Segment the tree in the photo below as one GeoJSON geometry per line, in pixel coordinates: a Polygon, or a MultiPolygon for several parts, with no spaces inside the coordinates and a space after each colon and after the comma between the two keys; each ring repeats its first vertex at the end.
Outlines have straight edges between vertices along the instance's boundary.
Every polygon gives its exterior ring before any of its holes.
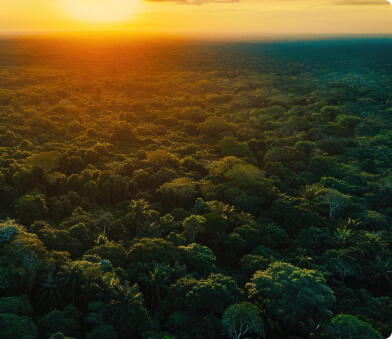
{"type": "Polygon", "coordinates": [[[159,223],[157,222],[152,223],[148,220],[146,220],[142,225],[139,231],[140,236],[144,237],[153,238],[159,238],[161,234],[161,228],[159,223]]]}
{"type": "Polygon", "coordinates": [[[296,234],[302,229],[308,227],[314,226],[318,226],[322,220],[319,214],[315,212],[311,205],[307,203],[305,199],[291,197],[286,195],[282,195],[281,198],[275,201],[274,202],[271,207],[271,212],[273,219],[276,223],[280,225],[290,234],[296,234]]]}
{"type": "MultiPolygon", "coordinates": [[[[214,201],[205,202],[208,208],[213,214],[209,214],[209,217],[213,217],[215,213],[215,215],[219,215],[223,220],[227,222],[228,221],[232,218],[235,212],[235,208],[234,207],[229,205],[230,204],[224,204],[223,202],[214,200],[214,201]]],[[[217,222],[219,221],[214,221],[217,222]]]]}
{"type": "Polygon", "coordinates": [[[199,124],[199,128],[200,132],[209,136],[210,137],[216,138],[220,133],[231,130],[234,127],[221,117],[215,116],[209,116],[203,123],[199,124]]]}
{"type": "Polygon", "coordinates": [[[0,298],[0,313],[11,313],[19,315],[29,315],[32,313],[33,309],[28,299],[27,295],[21,295],[23,296],[15,297],[6,297],[0,298]]]}
{"type": "Polygon", "coordinates": [[[220,160],[212,162],[208,167],[208,170],[211,175],[217,175],[222,176],[235,165],[244,165],[247,163],[246,162],[236,157],[232,156],[228,156],[220,160]]]}
{"type": "Polygon", "coordinates": [[[144,222],[148,220],[152,220],[156,215],[156,211],[155,211],[150,208],[150,205],[146,200],[142,199],[136,200],[138,201],[132,200],[130,203],[129,208],[129,212],[127,215],[130,219],[133,224],[136,225],[136,234],[138,237],[140,228],[144,222]]]}
{"type": "Polygon", "coordinates": [[[218,142],[218,147],[220,147],[222,155],[225,156],[233,156],[242,158],[246,157],[250,157],[253,155],[250,151],[248,146],[246,142],[239,142],[238,139],[231,137],[225,137],[224,139],[218,142]]]}
{"type": "Polygon", "coordinates": [[[242,164],[235,165],[229,170],[225,174],[225,178],[233,185],[241,189],[251,189],[259,186],[262,182],[265,175],[265,172],[261,170],[255,166],[250,164],[243,165],[242,164]]]}
{"type": "Polygon", "coordinates": [[[144,238],[134,242],[129,251],[127,255],[127,259],[132,263],[145,262],[150,262],[154,261],[159,262],[173,263],[179,260],[179,255],[175,246],[170,242],[163,239],[155,238],[144,238]]]}
{"type": "Polygon", "coordinates": [[[297,150],[303,154],[305,159],[308,160],[309,160],[311,155],[313,151],[316,147],[316,145],[314,142],[308,141],[298,141],[295,145],[295,149],[297,150]]]}
{"type": "MultiPolygon", "coordinates": [[[[70,235],[68,231],[62,230],[58,230],[49,226],[44,228],[38,232],[38,236],[49,250],[66,251],[70,253],[73,258],[80,256],[83,252],[83,245],[78,239],[74,238],[70,235]]],[[[84,240],[83,238],[80,240],[84,240]]]]}
{"type": "Polygon", "coordinates": [[[377,291],[379,294],[381,287],[386,286],[389,288],[392,288],[392,260],[389,255],[387,259],[377,256],[375,260],[370,262],[369,265],[364,268],[367,278],[372,284],[377,285],[377,291]]]}
{"type": "Polygon", "coordinates": [[[195,271],[204,276],[210,273],[215,270],[215,266],[216,258],[212,251],[207,247],[199,244],[193,243],[187,246],[179,246],[179,251],[184,258],[189,268],[189,271],[195,271]]]}
{"type": "Polygon", "coordinates": [[[112,315],[112,322],[115,328],[122,333],[126,333],[131,336],[135,333],[140,332],[147,320],[148,316],[147,311],[144,306],[144,302],[142,294],[139,291],[138,284],[130,285],[128,281],[124,284],[116,277],[109,275],[103,278],[104,288],[107,294],[107,300],[108,308],[112,315]]]}
{"type": "Polygon", "coordinates": [[[79,332],[80,326],[80,322],[82,315],[82,313],[76,309],[76,307],[72,305],[67,305],[63,311],[61,311],[56,309],[50,312],[43,317],[40,322],[40,327],[47,337],[51,336],[59,331],[63,333],[68,336],[77,336],[79,332]]]}
{"type": "Polygon", "coordinates": [[[118,337],[117,333],[113,326],[108,324],[101,324],[97,326],[96,326],[87,334],[86,339],[117,339],[118,337]]]}
{"type": "Polygon", "coordinates": [[[301,157],[301,153],[294,148],[288,147],[275,147],[271,149],[265,154],[264,161],[264,162],[269,163],[267,162],[274,163],[280,162],[286,164],[287,163],[301,157]]]}
{"type": "Polygon", "coordinates": [[[45,248],[42,243],[35,234],[28,233],[25,228],[17,224],[14,221],[8,220],[0,225],[0,288],[5,288],[25,286],[29,290],[34,286],[37,276],[46,270],[49,263],[49,259],[45,248]]]}
{"type": "Polygon", "coordinates": [[[311,227],[302,229],[299,233],[299,239],[301,243],[304,248],[308,248],[319,251],[323,249],[323,247],[330,243],[332,243],[333,239],[328,228],[327,227],[319,228],[312,226],[311,227]]]}
{"type": "Polygon", "coordinates": [[[98,255],[102,259],[108,260],[116,267],[120,267],[125,263],[126,257],[126,252],[122,245],[117,243],[109,241],[103,244],[99,244],[85,253],[85,254],[90,255],[94,255],[94,254],[98,255]]]}
{"type": "Polygon", "coordinates": [[[285,324],[290,328],[299,328],[303,333],[308,333],[312,330],[313,322],[317,324],[318,322],[328,320],[331,315],[330,309],[335,300],[332,290],[326,285],[326,281],[323,275],[319,271],[298,268],[290,264],[277,261],[269,265],[268,269],[264,271],[257,271],[251,280],[246,286],[250,297],[261,302],[265,302],[268,312],[279,321],[285,324]]]}
{"type": "Polygon", "coordinates": [[[341,112],[340,108],[335,106],[324,106],[321,110],[320,112],[324,120],[324,121],[329,122],[334,121],[335,119],[341,112]]]}
{"type": "Polygon", "coordinates": [[[200,280],[195,284],[190,292],[186,294],[186,302],[192,309],[204,312],[204,314],[212,316],[216,314],[221,315],[229,305],[242,301],[243,297],[243,291],[239,289],[235,281],[230,277],[220,274],[212,274],[205,280],[200,280]]]}
{"type": "Polygon", "coordinates": [[[78,223],[70,228],[68,232],[71,237],[77,239],[83,244],[83,248],[86,249],[90,247],[91,243],[91,241],[89,231],[85,224],[81,223],[78,223]]]}
{"type": "Polygon", "coordinates": [[[196,237],[197,234],[204,231],[204,229],[203,225],[206,221],[207,220],[203,217],[198,215],[191,215],[190,217],[186,218],[183,222],[183,226],[185,233],[187,233],[192,243],[195,243],[196,237]]]}
{"type": "Polygon", "coordinates": [[[163,232],[167,232],[166,234],[175,229],[176,226],[175,217],[170,214],[165,214],[164,216],[159,218],[159,224],[163,232]]]}
{"type": "Polygon", "coordinates": [[[333,338],[344,339],[381,339],[383,338],[380,333],[373,329],[369,323],[360,320],[356,317],[348,314],[340,314],[332,319],[329,326],[324,331],[333,338]]]}
{"type": "Polygon", "coordinates": [[[164,168],[171,167],[175,168],[179,166],[179,162],[178,158],[174,155],[164,150],[158,150],[154,151],[146,153],[147,161],[150,163],[158,170],[164,168]]]}
{"type": "Polygon", "coordinates": [[[248,279],[251,278],[256,271],[265,270],[267,269],[270,262],[270,260],[262,256],[258,255],[246,255],[244,256],[243,256],[240,262],[240,266],[241,266],[244,277],[248,279]]]}
{"type": "Polygon", "coordinates": [[[198,186],[196,181],[191,178],[187,177],[178,178],[168,183],[163,184],[159,189],[165,207],[171,208],[178,207],[188,207],[192,203],[193,203],[197,195],[198,190],[198,186]]]}
{"type": "Polygon", "coordinates": [[[350,276],[354,276],[358,279],[363,278],[363,273],[361,268],[356,259],[352,258],[343,251],[328,250],[323,256],[330,258],[325,265],[326,268],[334,274],[336,274],[340,276],[342,282],[344,281],[345,277],[350,276]]]}
{"type": "Polygon", "coordinates": [[[48,212],[48,208],[47,208],[45,200],[42,196],[38,195],[34,195],[26,194],[17,200],[15,205],[15,209],[21,223],[25,225],[31,225],[34,221],[43,219],[47,216],[48,212]]]}
{"type": "Polygon", "coordinates": [[[348,116],[344,114],[337,116],[338,120],[337,118],[339,125],[340,125],[350,130],[352,130],[361,122],[361,118],[358,117],[353,115],[348,116]]]}
{"type": "Polygon", "coordinates": [[[195,107],[188,107],[183,110],[181,115],[183,119],[189,120],[198,123],[203,122],[207,116],[203,109],[197,106],[193,106],[195,107]]]}
{"type": "Polygon", "coordinates": [[[139,274],[138,280],[140,284],[146,286],[146,297],[150,297],[150,311],[153,316],[155,309],[155,298],[160,306],[162,302],[162,291],[169,290],[168,283],[167,285],[169,276],[168,272],[170,267],[164,264],[152,262],[153,266],[151,270],[146,274],[139,274]]]}
{"type": "Polygon", "coordinates": [[[343,228],[337,228],[333,235],[334,235],[334,245],[339,248],[342,247],[348,247],[356,244],[360,238],[359,234],[357,232],[345,227],[341,227],[343,228]]]}
{"type": "Polygon", "coordinates": [[[137,141],[138,139],[134,130],[131,125],[124,121],[122,121],[116,125],[113,130],[111,137],[112,140],[116,142],[133,143],[137,141]]]}
{"type": "Polygon", "coordinates": [[[20,338],[21,339],[36,339],[38,336],[38,332],[37,328],[34,323],[30,318],[26,316],[22,316],[14,314],[6,313],[0,313],[0,339],[20,338]]]}
{"type": "Polygon", "coordinates": [[[222,326],[225,334],[234,339],[239,339],[243,336],[247,334],[256,334],[261,338],[265,338],[265,327],[263,322],[259,315],[260,310],[254,305],[248,302],[244,302],[239,304],[235,304],[228,307],[224,313],[222,320],[222,326]]]}
{"type": "Polygon", "coordinates": [[[339,216],[342,211],[351,203],[350,198],[350,197],[334,189],[323,189],[321,193],[320,194],[320,202],[323,204],[328,205],[329,209],[329,218],[332,219],[336,216],[339,216]]]}

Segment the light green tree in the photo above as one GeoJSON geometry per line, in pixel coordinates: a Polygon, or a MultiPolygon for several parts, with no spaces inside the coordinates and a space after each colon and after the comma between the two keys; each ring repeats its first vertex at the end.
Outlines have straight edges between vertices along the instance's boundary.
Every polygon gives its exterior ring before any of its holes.
{"type": "Polygon", "coordinates": [[[331,320],[330,325],[326,328],[325,332],[332,338],[341,339],[381,339],[383,338],[379,332],[372,328],[370,324],[366,322],[360,320],[356,317],[352,315],[345,314],[341,314],[336,316],[331,320]]]}
{"type": "Polygon", "coordinates": [[[204,229],[203,225],[206,221],[207,220],[203,217],[198,215],[191,215],[190,217],[186,218],[183,222],[183,226],[185,233],[187,233],[192,243],[195,243],[196,238],[197,234],[204,231],[204,229]]]}
{"type": "Polygon", "coordinates": [[[248,302],[244,302],[239,304],[235,304],[228,307],[224,313],[222,320],[222,326],[225,334],[230,337],[234,339],[239,339],[248,334],[256,334],[260,338],[265,338],[266,334],[264,323],[259,315],[259,310],[256,306],[248,302]]]}

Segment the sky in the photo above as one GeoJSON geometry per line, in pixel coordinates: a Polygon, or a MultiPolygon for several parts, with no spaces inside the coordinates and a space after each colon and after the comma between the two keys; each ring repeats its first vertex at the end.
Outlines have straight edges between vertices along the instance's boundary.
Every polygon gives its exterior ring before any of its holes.
{"type": "Polygon", "coordinates": [[[306,34],[392,34],[392,6],[385,0],[0,0],[0,33],[20,33],[77,31],[125,31],[211,36],[215,35],[234,36],[240,35],[247,36],[306,34]]]}

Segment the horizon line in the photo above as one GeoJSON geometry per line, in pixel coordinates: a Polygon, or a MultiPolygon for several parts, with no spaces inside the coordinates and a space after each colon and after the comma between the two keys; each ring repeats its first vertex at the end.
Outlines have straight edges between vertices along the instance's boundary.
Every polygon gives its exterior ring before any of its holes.
{"type": "Polygon", "coordinates": [[[24,30],[17,30],[12,31],[0,30],[0,38],[83,38],[83,37],[136,39],[145,38],[187,39],[206,40],[241,40],[239,41],[248,40],[314,40],[354,38],[392,38],[392,33],[327,33],[281,32],[258,33],[252,32],[228,32],[230,33],[218,32],[213,33],[207,32],[186,32],[180,33],[137,30],[53,30],[49,31],[45,30],[36,30],[32,31],[24,30]]]}

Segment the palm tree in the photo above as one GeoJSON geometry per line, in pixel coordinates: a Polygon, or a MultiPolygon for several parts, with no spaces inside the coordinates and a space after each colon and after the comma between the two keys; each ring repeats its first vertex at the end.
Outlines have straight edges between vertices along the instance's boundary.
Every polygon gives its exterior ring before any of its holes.
{"type": "Polygon", "coordinates": [[[217,258],[220,256],[220,250],[221,246],[227,239],[227,234],[222,232],[215,232],[217,233],[213,233],[211,238],[207,240],[207,242],[209,246],[214,252],[217,258]]]}
{"type": "Polygon", "coordinates": [[[84,268],[80,261],[77,261],[72,263],[72,264],[67,266],[65,270],[66,282],[65,288],[66,288],[72,304],[75,305],[75,297],[77,288],[79,285],[83,277],[83,272],[84,268]]]}
{"type": "Polygon", "coordinates": [[[391,236],[385,233],[387,232],[383,231],[377,231],[379,232],[374,232],[366,233],[364,237],[375,249],[381,250],[388,247],[389,242],[391,241],[391,236]]]}
{"type": "Polygon", "coordinates": [[[363,221],[359,219],[353,219],[349,218],[346,222],[344,227],[353,230],[358,230],[363,227],[363,221]]]}
{"type": "Polygon", "coordinates": [[[153,218],[157,213],[157,212],[151,209],[150,208],[150,204],[144,199],[141,199],[137,200],[132,200],[130,203],[129,208],[130,212],[127,214],[135,225],[136,225],[136,234],[138,237],[139,233],[139,230],[142,225],[145,221],[152,220],[153,218]]]}
{"type": "Polygon", "coordinates": [[[254,216],[253,216],[249,213],[242,211],[241,213],[237,213],[235,216],[236,220],[238,226],[242,226],[246,224],[252,224],[254,221],[254,216]]]}
{"type": "Polygon", "coordinates": [[[210,201],[212,202],[207,202],[207,205],[210,211],[219,215],[226,221],[230,220],[229,219],[235,211],[235,209],[234,207],[219,201],[210,201]]]}
{"type": "Polygon", "coordinates": [[[37,290],[36,298],[38,303],[42,303],[48,300],[50,305],[50,310],[53,310],[53,306],[57,307],[62,301],[62,297],[61,288],[65,285],[65,281],[60,275],[55,275],[53,270],[49,270],[47,273],[46,279],[45,277],[40,284],[41,287],[37,290]]]}
{"type": "MultiPolygon", "coordinates": [[[[42,261],[36,257],[35,252],[36,251],[31,251],[31,252],[25,255],[22,260],[21,264],[24,269],[23,275],[24,275],[26,287],[28,291],[30,291],[34,285],[37,273],[37,269],[41,264],[42,266],[42,261]]],[[[18,273],[22,275],[22,272],[18,273]]]]}
{"type": "Polygon", "coordinates": [[[308,268],[308,269],[312,267],[313,259],[313,258],[304,254],[301,254],[295,257],[296,265],[297,267],[304,268],[308,268]]]}
{"type": "Polygon", "coordinates": [[[168,280],[168,272],[169,268],[166,264],[162,263],[154,263],[154,267],[150,270],[148,274],[141,274],[139,277],[139,282],[147,286],[147,293],[150,289],[151,300],[150,304],[151,314],[152,316],[154,313],[154,303],[156,297],[159,304],[161,304],[161,291],[170,289],[166,284],[168,280]]]}
{"type": "Polygon", "coordinates": [[[155,223],[151,223],[149,220],[147,220],[143,222],[140,229],[139,230],[141,236],[147,238],[155,238],[160,237],[161,233],[161,228],[159,224],[154,222],[155,223]]]}
{"type": "Polygon", "coordinates": [[[367,277],[366,279],[370,281],[372,285],[377,285],[377,295],[379,295],[382,285],[389,285],[389,288],[392,288],[392,260],[389,255],[389,259],[384,259],[379,256],[376,257],[375,261],[371,261],[369,265],[364,268],[367,277]]]}
{"type": "Polygon", "coordinates": [[[320,192],[320,187],[317,185],[307,185],[303,191],[301,195],[304,199],[311,200],[311,201],[316,199],[320,192]]]}
{"type": "Polygon", "coordinates": [[[354,231],[351,229],[344,227],[343,228],[339,228],[334,232],[335,244],[340,247],[348,247],[357,243],[362,237],[362,235],[358,232],[354,231]]]}
{"type": "Polygon", "coordinates": [[[113,325],[117,328],[124,326],[132,326],[133,324],[129,323],[129,315],[137,313],[137,309],[143,306],[143,296],[139,291],[138,284],[130,285],[128,281],[124,284],[121,283],[120,280],[112,276],[108,276],[104,281],[106,289],[109,293],[109,302],[108,306],[111,311],[112,315],[113,325]]]}
{"type": "Polygon", "coordinates": [[[97,294],[103,291],[101,284],[102,275],[103,273],[101,269],[100,265],[91,265],[93,266],[83,268],[83,272],[82,274],[80,287],[83,292],[80,297],[87,301],[92,301],[97,294]]]}

